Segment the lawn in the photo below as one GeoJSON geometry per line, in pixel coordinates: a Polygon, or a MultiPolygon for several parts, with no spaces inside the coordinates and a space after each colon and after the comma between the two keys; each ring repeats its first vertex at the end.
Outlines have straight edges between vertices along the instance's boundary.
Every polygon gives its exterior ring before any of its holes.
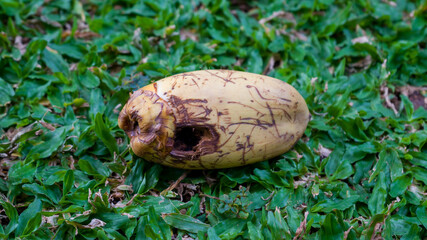
{"type": "Polygon", "coordinates": [[[255,1],[233,0],[81,0],[0,0],[0,239],[326,239],[426,239],[427,229],[427,2],[419,0],[288,0],[255,1]],[[129,138],[118,126],[118,114],[132,91],[167,76],[200,69],[230,69],[268,75],[289,83],[297,89],[305,99],[312,116],[304,135],[292,150],[274,159],[238,168],[197,171],[175,169],[148,162],[136,156],[129,147],[129,138]]]}

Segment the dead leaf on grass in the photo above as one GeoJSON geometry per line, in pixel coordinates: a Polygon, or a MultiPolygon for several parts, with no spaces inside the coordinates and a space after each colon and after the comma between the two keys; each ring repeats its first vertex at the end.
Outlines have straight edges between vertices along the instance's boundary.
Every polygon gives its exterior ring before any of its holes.
{"type": "Polygon", "coordinates": [[[307,210],[304,214],[304,219],[300,224],[300,225],[296,231],[295,235],[293,239],[293,240],[297,240],[300,235],[302,236],[298,239],[302,239],[302,237],[304,234],[306,230],[307,220],[307,218],[309,213],[307,210]]]}
{"type": "Polygon", "coordinates": [[[427,97],[425,97],[425,96],[427,92],[427,87],[421,87],[406,85],[407,86],[397,87],[396,92],[404,95],[408,97],[409,99],[413,104],[415,110],[419,108],[420,107],[424,107],[422,108],[427,109],[427,97]]]}
{"type": "Polygon", "coordinates": [[[353,226],[352,225],[349,229],[344,232],[344,236],[343,239],[346,240],[348,237],[348,235],[350,232],[352,228],[353,230],[353,226]]]}
{"type": "Polygon", "coordinates": [[[390,101],[389,94],[389,89],[385,84],[380,87],[380,91],[382,92],[382,98],[384,99],[385,103],[385,104],[388,108],[392,109],[395,115],[399,114],[398,113],[398,112],[395,105],[390,101]]]}
{"type": "Polygon", "coordinates": [[[181,41],[185,41],[186,39],[190,39],[196,42],[198,41],[199,37],[195,29],[181,29],[180,32],[180,39],[181,41]]]}
{"type": "Polygon", "coordinates": [[[276,18],[282,18],[290,21],[294,23],[296,23],[296,21],[294,15],[291,13],[283,11],[278,11],[274,12],[269,16],[265,18],[260,19],[259,22],[262,26],[263,25],[268,22],[276,18]]]}
{"type": "MultiPolygon", "coordinates": [[[[23,40],[21,36],[16,36],[15,40],[14,41],[14,47],[16,47],[19,51],[21,54],[21,55],[25,54],[27,46],[27,44],[23,44],[23,40]]],[[[16,59],[14,60],[18,60],[20,59],[16,59]]]]}
{"type": "Polygon", "coordinates": [[[359,43],[371,43],[370,39],[366,36],[361,36],[356,38],[355,38],[350,41],[354,44],[359,43]]]}
{"type": "Polygon", "coordinates": [[[372,57],[369,55],[367,55],[367,56],[363,58],[356,62],[348,64],[349,68],[347,70],[352,73],[354,72],[358,72],[359,69],[363,69],[362,70],[366,69],[371,65],[372,61],[372,57]]]}
{"type": "Polygon", "coordinates": [[[95,218],[93,219],[92,219],[90,223],[87,225],[82,225],[82,229],[83,228],[93,229],[98,227],[102,227],[106,225],[106,223],[101,220],[95,218]]]}
{"type": "Polygon", "coordinates": [[[319,143],[318,149],[313,149],[319,156],[320,154],[321,159],[323,159],[327,157],[331,154],[332,150],[329,149],[324,147],[320,144],[319,143]]]}

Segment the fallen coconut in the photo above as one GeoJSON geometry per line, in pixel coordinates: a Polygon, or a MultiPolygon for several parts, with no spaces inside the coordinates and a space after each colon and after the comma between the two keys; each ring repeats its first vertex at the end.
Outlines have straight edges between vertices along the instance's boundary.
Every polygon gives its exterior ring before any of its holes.
{"type": "Polygon", "coordinates": [[[250,73],[228,70],[204,70],[184,73],[165,78],[144,87],[134,92],[127,103],[123,108],[119,116],[119,127],[123,129],[130,138],[130,142],[133,152],[146,160],[177,168],[190,169],[210,169],[225,168],[241,166],[269,159],[287,152],[302,136],[308,123],[310,114],[303,98],[291,85],[271,77],[250,73]]]}

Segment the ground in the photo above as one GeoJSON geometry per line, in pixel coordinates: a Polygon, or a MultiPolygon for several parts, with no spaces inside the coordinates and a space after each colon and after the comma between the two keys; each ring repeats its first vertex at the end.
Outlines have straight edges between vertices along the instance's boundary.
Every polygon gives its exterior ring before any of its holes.
{"type": "Polygon", "coordinates": [[[336,0],[243,1],[209,0],[176,0],[170,1],[102,0],[0,0],[0,237],[6,239],[342,239],[422,239],[427,237],[427,122],[427,49],[427,2],[419,0],[336,0]],[[304,135],[291,151],[274,159],[242,167],[222,170],[188,171],[160,166],[135,156],[129,148],[129,139],[117,124],[118,114],[132,91],[164,77],[200,69],[233,69],[272,76],[293,85],[306,100],[312,117],[304,135]]]}

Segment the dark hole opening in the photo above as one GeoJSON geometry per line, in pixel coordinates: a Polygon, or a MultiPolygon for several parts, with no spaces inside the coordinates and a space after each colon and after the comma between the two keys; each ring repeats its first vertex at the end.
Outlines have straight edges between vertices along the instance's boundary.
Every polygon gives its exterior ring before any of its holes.
{"type": "Polygon", "coordinates": [[[184,151],[194,151],[197,145],[200,143],[202,139],[207,139],[212,138],[212,136],[208,128],[204,127],[186,126],[184,127],[178,127],[176,131],[176,134],[174,144],[174,148],[175,150],[184,151]]]}
{"type": "Polygon", "coordinates": [[[134,120],[136,121],[130,120],[130,124],[131,126],[129,132],[128,130],[128,135],[130,132],[131,137],[136,136],[140,134],[140,130],[139,126],[138,121],[134,120]]]}

